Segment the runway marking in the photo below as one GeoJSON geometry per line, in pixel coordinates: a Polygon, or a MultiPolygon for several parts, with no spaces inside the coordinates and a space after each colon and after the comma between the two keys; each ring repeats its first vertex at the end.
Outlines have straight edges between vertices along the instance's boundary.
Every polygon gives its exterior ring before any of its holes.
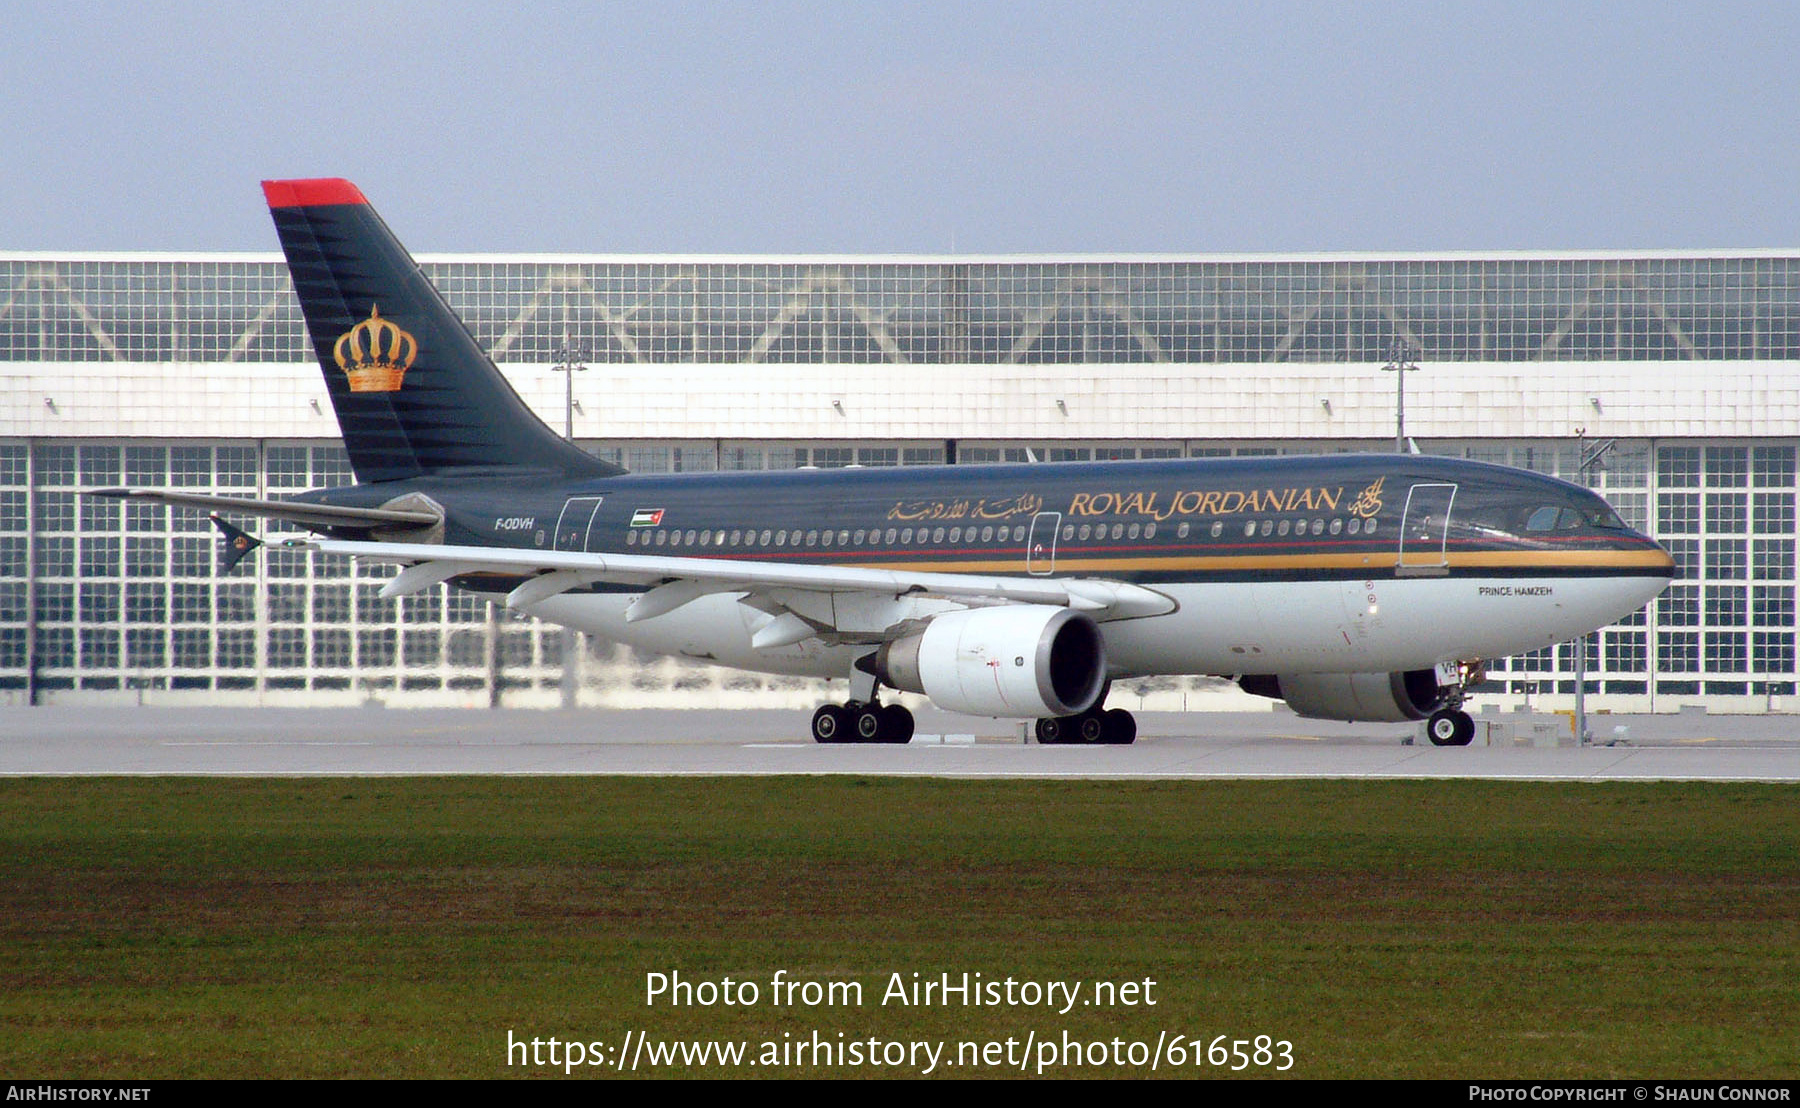
{"type": "MultiPolygon", "coordinates": [[[[1792,778],[1731,775],[1679,775],[1607,776],[1603,774],[1465,774],[1368,771],[1360,773],[1252,772],[1193,773],[1121,772],[1085,773],[1042,772],[974,773],[903,771],[862,768],[826,770],[639,770],[577,771],[537,770],[426,771],[425,775],[487,777],[706,777],[733,776],[766,777],[787,776],[820,777],[848,774],[916,776],[980,780],[1034,779],[1095,780],[1186,780],[1207,779],[1250,780],[1395,780],[1435,782],[1453,780],[1652,783],[1673,782],[1740,783],[1792,782],[1792,778]]],[[[147,778],[178,777],[381,779],[420,777],[421,770],[298,770],[270,773],[265,771],[215,770],[124,771],[109,769],[87,772],[0,771],[0,778],[50,777],[73,778],[96,776],[147,778]]]]}
{"type": "Polygon", "coordinates": [[[158,745],[176,747],[366,747],[376,745],[369,741],[309,741],[289,740],[267,741],[176,741],[162,740],[158,745]]]}

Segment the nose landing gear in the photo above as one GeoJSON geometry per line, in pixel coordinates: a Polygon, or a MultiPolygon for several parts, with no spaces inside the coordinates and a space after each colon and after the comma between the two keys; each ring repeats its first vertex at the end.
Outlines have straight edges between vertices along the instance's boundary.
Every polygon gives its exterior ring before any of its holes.
{"type": "Polygon", "coordinates": [[[1445,687],[1442,706],[1429,717],[1426,727],[1427,736],[1435,746],[1466,746],[1470,744],[1476,731],[1472,717],[1462,707],[1470,688],[1486,679],[1485,664],[1479,661],[1457,663],[1456,683],[1445,687]]]}
{"type": "Polygon", "coordinates": [[[1435,746],[1467,746],[1472,740],[1475,728],[1472,716],[1459,709],[1442,709],[1430,715],[1426,728],[1429,739],[1435,746]]]}

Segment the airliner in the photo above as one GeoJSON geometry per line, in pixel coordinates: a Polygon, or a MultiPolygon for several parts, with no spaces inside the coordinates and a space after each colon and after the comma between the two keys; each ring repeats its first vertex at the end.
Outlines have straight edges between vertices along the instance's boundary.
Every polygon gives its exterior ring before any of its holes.
{"type": "MultiPolygon", "coordinates": [[[[914,718],[891,694],[910,691],[951,712],[1034,721],[1040,743],[1131,744],[1135,717],[1105,702],[1116,681],[1159,675],[1217,675],[1314,719],[1420,721],[1437,745],[1467,745],[1475,727],[1463,704],[1489,660],[1575,638],[1631,614],[1660,592],[1674,575],[1671,556],[1588,489],[1555,478],[1483,463],[1405,453],[636,476],[580,450],[533,415],[357,187],[344,179],[265,180],[263,187],[357,482],[277,501],[174,490],[126,488],[95,491],[203,510],[291,520],[314,533],[288,546],[401,566],[380,592],[390,598],[449,584],[520,612],[643,650],[751,671],[847,680],[848,697],[814,712],[810,737],[817,742],[908,743],[914,718]]],[[[229,564],[259,542],[218,519],[229,564]]]]}

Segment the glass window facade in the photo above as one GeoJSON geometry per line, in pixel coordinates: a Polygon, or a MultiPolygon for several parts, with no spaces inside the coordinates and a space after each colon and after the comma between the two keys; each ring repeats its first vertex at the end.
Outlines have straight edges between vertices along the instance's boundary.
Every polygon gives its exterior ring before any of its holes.
{"type": "MultiPolygon", "coordinates": [[[[289,551],[262,549],[229,577],[213,575],[213,537],[191,528],[205,517],[89,497],[70,485],[76,474],[217,474],[246,491],[346,482],[341,447],[328,443],[0,444],[0,550],[11,561],[0,587],[0,690],[24,690],[34,659],[39,690],[179,689],[302,693],[332,691],[374,696],[561,687],[561,630],[494,611],[475,597],[441,588],[395,601],[377,595],[391,567],[359,566],[289,551]]],[[[1791,443],[1619,442],[1584,469],[1580,447],[1563,442],[1437,443],[1438,452],[1520,466],[1589,484],[1663,541],[1677,558],[1680,578],[1646,610],[1591,635],[1586,643],[1589,692],[1644,698],[1630,703],[1652,707],[1700,697],[1741,701],[1749,707],[1794,694],[1796,447],[1791,443]]],[[[585,443],[597,454],[629,457],[654,471],[940,463],[942,443],[585,443]]],[[[958,445],[959,463],[1199,456],[1266,456],[1294,445],[1196,440],[1142,443],[972,442],[958,445]]],[[[714,671],[710,678],[595,645],[586,672],[603,687],[655,690],[712,681],[722,688],[775,688],[790,680],[714,671]]],[[[1566,644],[1490,663],[1497,689],[1514,694],[1573,692],[1575,654],[1566,644]]]]}
{"type": "MultiPolygon", "coordinates": [[[[1381,362],[1398,337],[1432,362],[1800,358],[1800,256],[1664,256],[1605,257],[1250,259],[915,262],[606,259],[424,262],[424,269],[499,362],[552,362],[571,344],[597,362],[780,363],[1381,362]]],[[[66,260],[0,258],[0,361],[305,362],[312,354],[284,266],[279,260],[66,260]]]]}
{"type": "MultiPolygon", "coordinates": [[[[1800,258],[1750,252],[1735,256],[1060,260],[683,260],[614,258],[427,260],[424,268],[499,361],[553,363],[570,343],[601,363],[1381,363],[1398,337],[1431,362],[1800,360],[1800,258]]],[[[131,484],[278,496],[351,479],[337,442],[120,438],[0,441],[0,690],[169,689],[397,694],[504,689],[555,690],[561,682],[562,634],[442,589],[398,603],[376,595],[390,570],[264,549],[229,577],[213,575],[214,540],[203,514],[87,497],[82,489],[131,484]]],[[[1644,698],[1724,698],[1747,707],[1794,694],[1797,461],[1794,440],[1686,438],[1617,440],[1605,452],[1572,440],[1426,443],[1424,448],[1531,469],[1589,485],[1671,549],[1681,577],[1649,610],[1595,633],[1585,645],[1591,691],[1644,698]]],[[[166,260],[30,257],[0,256],[0,362],[312,363],[313,356],[282,262],[274,258],[166,260]]],[[[758,469],[1285,454],[1387,444],[1226,441],[1071,442],[1025,437],[978,441],[638,441],[585,443],[592,453],[646,474],[758,469]]],[[[1559,646],[1492,662],[1493,678],[1509,693],[1572,692],[1574,649],[1559,646]]],[[[652,690],[694,681],[694,671],[599,646],[588,675],[605,687],[652,690]]],[[[795,681],[715,671],[716,688],[795,688],[795,681]]]]}

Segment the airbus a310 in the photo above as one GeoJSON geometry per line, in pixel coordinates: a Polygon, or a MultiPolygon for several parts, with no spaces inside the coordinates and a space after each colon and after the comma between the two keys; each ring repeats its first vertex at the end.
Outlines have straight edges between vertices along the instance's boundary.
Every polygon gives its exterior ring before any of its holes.
{"type": "MultiPolygon", "coordinates": [[[[1439,745],[1467,744],[1475,727],[1461,705],[1484,661],[1571,639],[1627,616],[1665,588],[1674,567],[1665,549],[1630,527],[1592,490],[1522,470],[1424,455],[1354,455],[634,476],[565,442],[529,410],[357,188],[342,179],[264,181],[264,189],[357,481],[279,502],[147,488],[105,491],[188,507],[293,520],[322,536],[291,542],[319,552],[401,565],[381,594],[400,596],[448,583],[511,609],[638,648],[763,673],[847,679],[847,700],[818,708],[810,731],[817,742],[908,742],[913,716],[883,691],[909,690],[952,712],[1035,720],[1040,742],[1131,743],[1137,732],[1131,713],[1104,705],[1114,681],[1156,675],[1221,675],[1310,717],[1370,721],[1423,720],[1439,745]]],[[[255,541],[222,523],[240,550],[255,541]]]]}

